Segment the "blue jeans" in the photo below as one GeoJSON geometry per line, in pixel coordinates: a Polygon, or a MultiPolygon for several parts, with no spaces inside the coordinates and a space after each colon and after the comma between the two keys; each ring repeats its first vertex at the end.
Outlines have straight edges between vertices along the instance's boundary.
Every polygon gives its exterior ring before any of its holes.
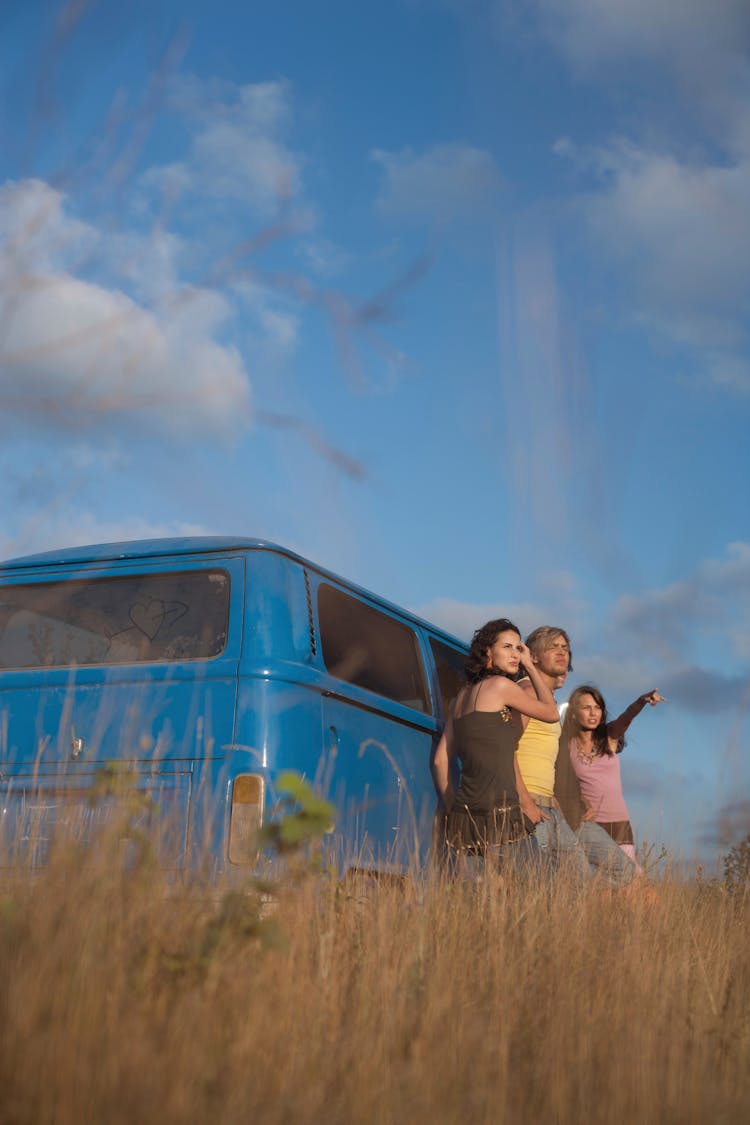
{"type": "Polygon", "coordinates": [[[570,827],[559,809],[545,807],[541,809],[546,819],[537,824],[534,836],[540,848],[544,864],[552,874],[557,874],[561,868],[568,868],[577,882],[587,882],[594,878],[595,872],[588,859],[582,843],[570,827]]]}
{"type": "Polygon", "coordinates": [[[590,865],[603,882],[612,887],[620,887],[628,885],[638,873],[636,867],[619,846],[601,826],[593,821],[582,821],[575,833],[590,865]]]}
{"type": "Polygon", "coordinates": [[[501,847],[488,849],[486,854],[469,853],[448,849],[447,869],[451,877],[475,880],[482,877],[488,872],[492,874],[505,874],[520,877],[528,876],[540,867],[540,850],[533,835],[501,847]]]}

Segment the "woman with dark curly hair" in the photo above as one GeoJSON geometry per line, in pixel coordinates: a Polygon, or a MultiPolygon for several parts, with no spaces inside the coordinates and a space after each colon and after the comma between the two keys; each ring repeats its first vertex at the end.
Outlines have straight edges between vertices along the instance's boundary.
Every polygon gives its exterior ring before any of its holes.
{"type": "Polygon", "coordinates": [[[594,821],[606,831],[637,867],[633,834],[628,810],[623,796],[619,756],[625,745],[625,734],[632,721],[646,705],[655,706],[665,698],[655,689],[640,696],[615,720],[608,720],[606,704],[598,688],[583,684],[574,690],[567,705],[560,746],[561,765],[567,768],[568,756],[572,771],[575,796],[580,802],[580,807],[570,810],[570,816],[583,822],[594,821]]]}
{"type": "Polygon", "coordinates": [[[465,668],[467,681],[452,703],[446,726],[432,760],[432,774],[445,822],[447,844],[450,857],[477,856],[498,866],[511,855],[511,846],[533,833],[533,825],[524,818],[519,801],[519,787],[524,787],[516,763],[515,750],[522,732],[521,714],[554,723],[559,716],[552,691],[542,678],[515,624],[504,618],[488,622],[474,633],[465,668]],[[537,694],[533,697],[513,681],[522,664],[537,694]],[[454,760],[460,765],[460,782],[454,793],[452,778],[454,760]]]}

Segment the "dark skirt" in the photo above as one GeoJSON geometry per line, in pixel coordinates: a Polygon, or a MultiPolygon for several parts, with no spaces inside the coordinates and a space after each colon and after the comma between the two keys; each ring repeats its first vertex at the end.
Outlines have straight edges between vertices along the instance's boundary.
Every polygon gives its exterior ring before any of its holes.
{"type": "Polygon", "coordinates": [[[523,839],[533,832],[533,828],[524,815],[519,805],[513,804],[496,808],[486,812],[473,812],[465,805],[455,805],[447,815],[446,824],[446,844],[455,851],[470,854],[484,854],[489,850],[523,839]]]}

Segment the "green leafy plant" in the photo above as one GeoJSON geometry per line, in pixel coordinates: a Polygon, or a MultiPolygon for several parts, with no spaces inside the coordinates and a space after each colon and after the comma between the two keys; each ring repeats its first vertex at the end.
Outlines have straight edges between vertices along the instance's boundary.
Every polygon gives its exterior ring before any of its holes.
{"type": "Polygon", "coordinates": [[[264,826],[260,832],[261,843],[281,856],[285,856],[324,836],[332,827],[334,816],[333,806],[327,801],[317,796],[303,777],[293,771],[284,771],[278,776],[277,787],[282,796],[278,806],[281,818],[264,826]]]}

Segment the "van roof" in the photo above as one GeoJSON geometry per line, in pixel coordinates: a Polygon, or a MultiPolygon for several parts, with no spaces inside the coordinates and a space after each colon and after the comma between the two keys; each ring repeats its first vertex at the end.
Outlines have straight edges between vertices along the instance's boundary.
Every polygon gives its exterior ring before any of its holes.
{"type": "Polygon", "coordinates": [[[413,613],[317,564],[293,551],[271,541],[245,537],[207,536],[172,537],[77,546],[14,558],[0,563],[0,579],[13,572],[50,567],[144,558],[155,559],[174,556],[259,549],[281,554],[401,614],[405,613],[414,621],[427,628],[432,632],[463,648],[467,645],[453,635],[413,613]]]}
{"type": "Polygon", "coordinates": [[[166,555],[204,553],[219,551],[243,550],[250,548],[265,548],[291,555],[295,554],[274,543],[257,539],[215,536],[194,536],[135,540],[77,546],[25,556],[20,556],[0,563],[0,569],[60,565],[137,558],[151,558],[166,555]]]}

